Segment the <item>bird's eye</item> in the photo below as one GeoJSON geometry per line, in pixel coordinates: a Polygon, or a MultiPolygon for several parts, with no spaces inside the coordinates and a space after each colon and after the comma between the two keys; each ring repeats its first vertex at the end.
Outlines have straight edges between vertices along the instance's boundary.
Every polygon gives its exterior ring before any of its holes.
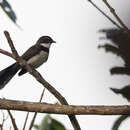
{"type": "Polygon", "coordinates": [[[48,38],[43,41],[46,43],[50,43],[50,38],[49,40],[48,38]]]}

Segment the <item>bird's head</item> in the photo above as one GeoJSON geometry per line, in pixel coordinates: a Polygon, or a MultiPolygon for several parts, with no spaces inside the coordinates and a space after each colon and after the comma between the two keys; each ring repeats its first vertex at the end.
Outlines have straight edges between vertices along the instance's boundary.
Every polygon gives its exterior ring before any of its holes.
{"type": "Polygon", "coordinates": [[[50,45],[53,43],[57,43],[49,36],[43,36],[39,38],[37,42],[38,45],[43,46],[47,48],[50,48],[50,45]]]}

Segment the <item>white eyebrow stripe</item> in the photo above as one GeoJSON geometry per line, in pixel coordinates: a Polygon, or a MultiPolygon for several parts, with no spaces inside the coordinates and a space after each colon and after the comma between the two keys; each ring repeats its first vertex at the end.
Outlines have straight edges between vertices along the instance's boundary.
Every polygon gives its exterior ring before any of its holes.
{"type": "Polygon", "coordinates": [[[40,45],[47,48],[50,48],[51,43],[41,43],[40,45]]]}

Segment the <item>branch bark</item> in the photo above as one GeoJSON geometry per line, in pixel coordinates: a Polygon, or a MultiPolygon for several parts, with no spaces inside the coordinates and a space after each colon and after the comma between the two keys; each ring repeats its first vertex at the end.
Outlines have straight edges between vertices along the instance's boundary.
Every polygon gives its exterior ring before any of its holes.
{"type": "Polygon", "coordinates": [[[130,105],[110,106],[93,106],[95,105],[88,106],[84,106],[68,105],[64,105],[52,104],[44,103],[32,102],[22,101],[12,100],[4,99],[0,99],[0,109],[12,110],[25,111],[33,112],[46,113],[58,114],[73,115],[73,114],[76,115],[130,115],[130,105]]]}
{"type": "MultiPolygon", "coordinates": [[[[36,112],[35,112],[30,125],[29,130],[31,130],[34,124],[36,117],[38,113],[36,112]]],[[[45,88],[44,88],[40,98],[39,103],[41,103],[45,92],[45,88]]]]}
{"type": "Polygon", "coordinates": [[[14,130],[18,130],[18,127],[17,126],[14,118],[9,109],[8,112],[8,113],[10,117],[14,130]]]}
{"type": "Polygon", "coordinates": [[[98,7],[92,0],[88,0],[88,2],[89,2],[102,14],[110,21],[114,24],[117,28],[122,29],[112,18],[109,17],[111,16],[109,16],[98,7]]]}
{"type": "Polygon", "coordinates": [[[106,1],[108,0],[103,0],[103,1],[107,7],[108,7],[110,11],[116,19],[127,33],[130,34],[129,29],[128,28],[120,18],[115,11],[114,7],[113,9],[112,6],[106,1]]]}

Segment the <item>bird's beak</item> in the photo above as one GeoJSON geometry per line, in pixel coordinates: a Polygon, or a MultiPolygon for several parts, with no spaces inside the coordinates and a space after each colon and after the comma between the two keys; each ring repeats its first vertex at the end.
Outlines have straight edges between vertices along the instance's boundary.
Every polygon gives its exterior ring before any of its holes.
{"type": "Polygon", "coordinates": [[[51,42],[54,43],[56,43],[56,41],[51,42]]]}

